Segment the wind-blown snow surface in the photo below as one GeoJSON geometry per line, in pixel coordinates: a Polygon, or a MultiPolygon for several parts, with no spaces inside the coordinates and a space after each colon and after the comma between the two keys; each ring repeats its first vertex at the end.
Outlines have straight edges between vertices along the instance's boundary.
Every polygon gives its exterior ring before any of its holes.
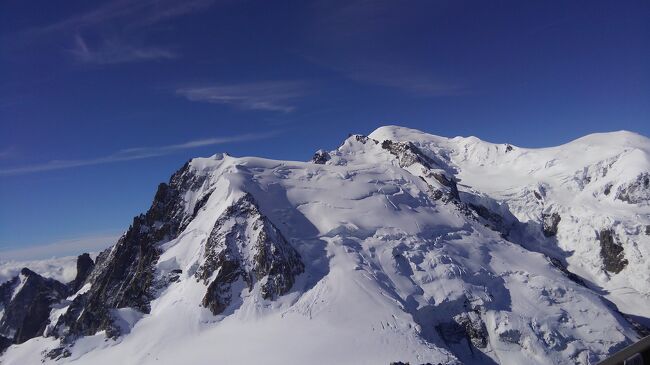
{"type": "MultiPolygon", "coordinates": [[[[182,270],[179,279],[160,289],[147,315],[125,307],[116,311],[124,334],[116,340],[106,340],[103,332],[76,340],[70,355],[57,363],[134,364],[220,363],[225,364],[387,364],[392,361],[420,363],[591,364],[639,338],[630,323],[599,295],[604,294],[625,313],[650,318],[648,247],[650,243],[643,230],[649,224],[647,203],[628,203],[614,197],[621,188],[634,200],[640,192],[626,187],[648,168],[648,139],[628,133],[589,136],[560,147],[534,150],[487,143],[474,138],[441,138],[406,128],[382,127],[366,138],[353,135],[319,164],[218,155],[191,160],[190,170],[206,178],[199,190],[184,195],[186,212],[202,207],[178,237],[161,245],[162,252],[156,267],[157,278],[182,270]],[[216,221],[247,193],[253,196],[261,211],[298,252],[305,267],[288,293],[272,300],[261,298],[259,282],[250,290],[242,283],[234,283],[234,299],[223,313],[216,315],[201,305],[207,286],[193,276],[204,261],[205,247],[216,221]],[[627,264],[618,274],[604,271],[596,232],[611,228],[624,249],[627,264]],[[483,206],[499,214],[507,235],[468,208],[469,203],[483,206]],[[555,236],[543,236],[541,226],[543,215],[554,211],[561,216],[555,236]],[[414,158],[407,149],[386,145],[384,140],[412,142],[425,157],[414,158]],[[573,280],[548,258],[552,257],[585,279],[588,288],[573,280]],[[459,182],[460,195],[447,181],[454,176],[459,182]],[[201,207],[197,202],[208,193],[209,198],[201,207]]],[[[53,337],[39,337],[9,348],[0,360],[4,364],[38,363],[45,352],[60,345],[53,337]]]]}
{"type": "Polygon", "coordinates": [[[380,140],[412,141],[424,150],[444,157],[447,163],[456,170],[456,176],[465,191],[477,193],[505,206],[521,222],[540,222],[544,213],[556,212],[562,217],[554,242],[522,242],[526,247],[558,257],[565,257],[569,270],[588,280],[618,306],[623,312],[646,317],[646,326],[650,326],[650,262],[650,191],[647,181],[650,170],[650,139],[625,131],[589,135],[558,147],[539,149],[530,149],[487,143],[474,137],[449,139],[432,136],[409,128],[383,127],[372,133],[371,137],[380,140]],[[603,270],[597,231],[612,228],[619,239],[629,263],[622,272],[612,275],[603,270]],[[645,191],[644,199],[628,202],[622,193],[628,185],[635,183],[639,177],[645,176],[645,182],[640,182],[645,191]]]}

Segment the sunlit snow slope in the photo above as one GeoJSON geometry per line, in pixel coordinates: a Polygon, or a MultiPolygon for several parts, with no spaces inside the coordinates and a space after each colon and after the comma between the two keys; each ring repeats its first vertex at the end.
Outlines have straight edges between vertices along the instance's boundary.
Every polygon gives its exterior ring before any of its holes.
{"type": "Polygon", "coordinates": [[[648,156],[650,140],[627,132],[588,136],[562,146],[545,149],[528,149],[484,142],[472,137],[447,139],[404,128],[381,127],[368,136],[351,135],[336,151],[319,151],[311,162],[280,161],[249,157],[237,158],[223,154],[194,159],[159,189],[150,212],[135,219],[133,225],[114,247],[101,254],[83,288],[53,309],[45,335],[8,348],[0,360],[4,364],[55,363],[112,364],[168,364],[191,363],[249,364],[386,364],[393,362],[460,364],[592,364],[639,338],[650,315],[649,219],[648,156]]]}
{"type": "Polygon", "coordinates": [[[612,300],[624,312],[645,317],[646,327],[650,325],[650,259],[650,140],[637,134],[626,132],[592,134],[558,147],[539,149],[527,149],[509,145],[488,143],[473,137],[447,139],[425,134],[417,130],[395,127],[383,127],[372,133],[371,137],[380,140],[388,139],[412,142],[428,153],[441,156],[454,172],[461,189],[482,198],[468,196],[468,200],[480,201],[487,206],[500,204],[495,210],[506,209],[521,222],[528,222],[533,227],[544,222],[544,217],[556,213],[561,217],[554,237],[544,237],[541,231],[524,234],[514,231],[511,238],[532,250],[548,253],[552,257],[566,260],[569,270],[587,280],[590,287],[612,300]],[[607,270],[602,258],[600,234],[611,229],[614,242],[623,248],[620,259],[628,262],[620,272],[607,270]]]}

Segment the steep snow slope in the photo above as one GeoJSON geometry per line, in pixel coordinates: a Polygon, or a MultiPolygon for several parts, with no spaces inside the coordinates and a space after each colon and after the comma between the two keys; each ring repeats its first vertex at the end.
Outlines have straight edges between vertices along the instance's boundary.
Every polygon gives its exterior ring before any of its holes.
{"type": "Polygon", "coordinates": [[[568,269],[586,279],[593,288],[611,300],[624,312],[646,318],[636,318],[650,325],[650,254],[650,139],[628,132],[592,134],[558,147],[534,149],[488,143],[474,137],[446,139],[406,128],[386,126],[374,131],[369,137],[379,140],[411,141],[428,153],[439,156],[454,170],[462,190],[485,197],[476,201],[494,209],[512,213],[518,221],[530,223],[525,232],[512,232],[511,237],[530,249],[541,252],[566,262],[568,269]],[[560,217],[556,236],[544,237],[539,229],[530,233],[530,228],[544,223],[545,217],[550,217],[554,212],[560,217]],[[600,238],[609,236],[611,231],[612,241],[624,249],[619,257],[608,260],[600,238]]]}
{"type": "MultiPolygon", "coordinates": [[[[223,154],[195,159],[173,176],[169,186],[161,186],[149,212],[138,218],[116,246],[101,255],[85,286],[54,310],[46,337],[37,337],[8,349],[0,359],[6,365],[38,362],[113,364],[184,363],[377,364],[401,361],[420,363],[586,364],[596,362],[639,337],[631,323],[598,296],[606,289],[587,288],[562,265],[577,266],[562,246],[570,218],[560,205],[578,198],[560,188],[544,188],[542,200],[559,195],[557,203],[539,208],[519,195],[531,188],[565,182],[556,172],[539,172],[549,180],[525,179],[530,169],[543,163],[516,148],[508,152],[530,159],[523,174],[490,150],[495,146],[473,139],[448,139],[398,127],[385,127],[367,137],[351,136],[335,152],[320,151],[313,162],[277,161],[251,157],[237,158],[223,154]],[[556,208],[561,217],[555,236],[544,237],[542,216],[556,208]],[[494,184],[480,174],[492,170],[480,164],[513,170],[525,187],[495,173],[494,184]]],[[[632,270],[642,276],[641,264],[628,252],[631,239],[623,243],[627,265],[607,283],[632,270]]],[[[644,198],[642,190],[630,188],[630,180],[617,181],[610,195],[625,189],[627,196],[644,198]]],[[[615,240],[629,239],[613,224],[615,240]]],[[[542,153],[558,157],[562,152],[549,149],[542,153]]],[[[648,305],[640,295],[643,282],[633,296],[648,305]]],[[[581,272],[594,285],[599,276],[588,277],[581,272]]],[[[607,202],[613,207],[620,203],[612,199],[607,202]]],[[[617,211],[630,214],[622,205],[617,211]]]]}

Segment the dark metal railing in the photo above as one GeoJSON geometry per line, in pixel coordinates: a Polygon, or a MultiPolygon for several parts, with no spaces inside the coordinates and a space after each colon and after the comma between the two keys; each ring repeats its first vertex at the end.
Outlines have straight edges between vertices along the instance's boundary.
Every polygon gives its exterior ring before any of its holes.
{"type": "Polygon", "coordinates": [[[650,336],[647,336],[633,344],[616,353],[610,357],[598,363],[597,365],[650,365],[650,336]]]}

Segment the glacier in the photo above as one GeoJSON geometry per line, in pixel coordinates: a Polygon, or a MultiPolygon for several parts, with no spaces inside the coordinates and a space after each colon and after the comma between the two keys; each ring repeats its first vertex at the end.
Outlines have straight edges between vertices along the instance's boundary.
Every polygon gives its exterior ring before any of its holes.
{"type": "MultiPolygon", "coordinates": [[[[286,161],[221,154],[191,160],[160,187],[148,212],[138,217],[115,245],[97,256],[93,269],[69,296],[53,304],[43,334],[9,346],[0,357],[1,364],[57,363],[132,364],[222,363],[227,364],[388,364],[394,362],[417,364],[593,364],[647,334],[650,326],[650,158],[650,139],[630,132],[596,133],[557,147],[530,149],[507,144],[492,144],[473,137],[444,138],[404,127],[384,126],[367,135],[350,135],[335,151],[318,150],[310,162],[286,161]]],[[[6,320],[3,309],[12,303],[0,295],[0,329],[6,320]]],[[[5,290],[9,298],[22,290],[8,280],[5,290]]]]}

